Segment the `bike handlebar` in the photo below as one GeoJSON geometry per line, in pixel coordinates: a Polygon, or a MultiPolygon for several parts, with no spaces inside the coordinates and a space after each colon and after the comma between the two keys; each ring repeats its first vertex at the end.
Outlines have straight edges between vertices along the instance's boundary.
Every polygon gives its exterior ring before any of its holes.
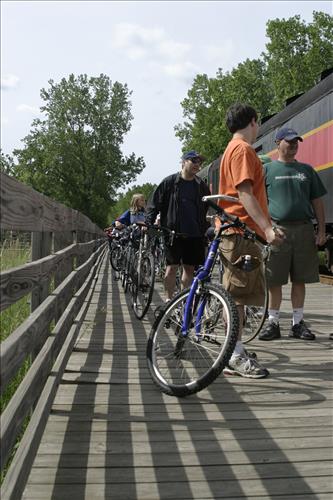
{"type": "MultiPolygon", "coordinates": [[[[207,205],[214,209],[217,213],[219,215],[226,221],[230,220],[233,225],[229,227],[236,227],[253,236],[257,241],[266,246],[267,245],[267,241],[250,228],[238,218],[238,217],[228,213],[222,208],[215,203],[210,200],[209,197],[203,197],[203,201],[207,202],[207,205]]],[[[222,198],[219,196],[220,200],[222,198]]]]}
{"type": "Polygon", "coordinates": [[[238,197],[234,197],[229,195],[222,195],[218,194],[220,195],[208,195],[203,197],[202,200],[202,201],[206,202],[210,200],[214,200],[218,199],[226,201],[231,201],[241,203],[238,197]]]}

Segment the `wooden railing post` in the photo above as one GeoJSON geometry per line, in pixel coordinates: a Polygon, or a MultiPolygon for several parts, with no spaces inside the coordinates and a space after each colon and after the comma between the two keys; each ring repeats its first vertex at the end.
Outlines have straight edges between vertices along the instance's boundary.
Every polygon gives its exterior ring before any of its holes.
{"type": "MultiPolygon", "coordinates": [[[[31,260],[33,261],[38,260],[51,254],[52,248],[52,232],[32,232],[32,241],[31,260]]],[[[31,313],[45,300],[49,293],[50,279],[46,279],[40,283],[39,288],[32,292],[31,303],[31,313]]]]}
{"type": "MultiPolygon", "coordinates": [[[[32,232],[32,239],[31,260],[33,261],[38,260],[51,254],[52,248],[52,232],[32,232]]],[[[48,277],[40,281],[39,287],[33,290],[31,294],[31,313],[49,296],[50,278],[48,277]]],[[[32,359],[35,358],[46,339],[49,334],[49,327],[45,330],[40,332],[39,339],[32,354],[32,359]]]]}

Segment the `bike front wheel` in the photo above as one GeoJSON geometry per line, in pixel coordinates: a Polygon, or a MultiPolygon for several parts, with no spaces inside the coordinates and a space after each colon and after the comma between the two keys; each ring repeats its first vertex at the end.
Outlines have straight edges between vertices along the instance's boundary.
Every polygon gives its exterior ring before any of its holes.
{"type": "Polygon", "coordinates": [[[228,362],[234,349],[237,340],[239,328],[239,320],[237,308],[230,294],[221,287],[205,284],[197,292],[191,308],[191,320],[185,337],[182,333],[181,329],[184,316],[185,305],[191,289],[186,289],[175,296],[173,300],[167,303],[155,321],[149,336],[146,353],[149,372],[155,384],[166,394],[181,397],[196,393],[211,384],[219,375],[228,362]]]}

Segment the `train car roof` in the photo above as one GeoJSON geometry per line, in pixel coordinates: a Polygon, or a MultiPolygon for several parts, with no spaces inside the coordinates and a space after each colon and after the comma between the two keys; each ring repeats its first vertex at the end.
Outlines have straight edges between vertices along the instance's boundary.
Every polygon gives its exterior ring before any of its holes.
{"type": "Polygon", "coordinates": [[[259,130],[257,141],[263,136],[282,125],[294,116],[310,105],[313,104],[324,96],[332,92],[333,90],[333,68],[332,72],[308,91],[299,96],[295,96],[293,101],[289,104],[281,111],[274,115],[262,124],[259,130]]]}

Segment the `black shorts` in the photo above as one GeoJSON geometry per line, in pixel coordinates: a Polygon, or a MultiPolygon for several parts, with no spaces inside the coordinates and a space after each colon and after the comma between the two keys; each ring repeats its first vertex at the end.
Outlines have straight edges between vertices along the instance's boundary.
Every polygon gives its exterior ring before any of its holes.
{"type": "Polygon", "coordinates": [[[174,240],[173,245],[171,246],[166,245],[165,252],[167,265],[173,265],[182,264],[196,266],[203,264],[205,259],[205,242],[204,238],[184,238],[176,237],[174,240]]]}

